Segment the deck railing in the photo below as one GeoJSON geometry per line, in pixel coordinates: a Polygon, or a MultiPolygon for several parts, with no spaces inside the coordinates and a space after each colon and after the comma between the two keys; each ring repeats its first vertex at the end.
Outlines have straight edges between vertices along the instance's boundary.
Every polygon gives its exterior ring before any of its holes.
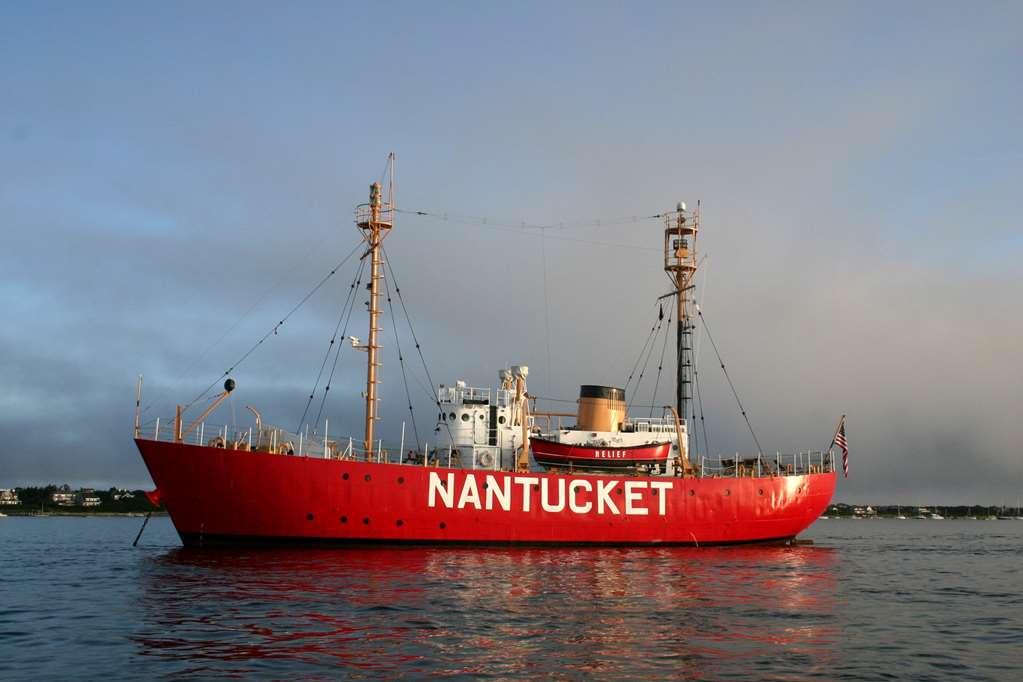
{"type": "MultiPolygon", "coordinates": [[[[323,426],[328,435],[312,432],[296,433],[268,424],[241,428],[236,425],[216,425],[203,423],[182,439],[182,443],[235,450],[267,452],[284,456],[301,456],[329,459],[455,468],[492,469],[481,465],[479,453],[467,449],[463,454],[448,446],[406,443],[404,433],[397,447],[380,439],[371,450],[366,450],[361,439],[354,437],[330,438],[328,420],[323,426]]],[[[698,477],[740,477],[783,476],[829,473],[836,471],[834,453],[817,450],[757,456],[690,455],[698,477]]],[[[175,441],[174,419],[157,419],[141,426],[139,436],[142,440],[175,441]]],[[[644,420],[650,427],[663,426],[654,420],[644,420]]],[[[585,467],[579,467],[577,473],[585,473],[585,467]]],[[[634,474],[645,474],[644,470],[635,470],[634,474]]]]}

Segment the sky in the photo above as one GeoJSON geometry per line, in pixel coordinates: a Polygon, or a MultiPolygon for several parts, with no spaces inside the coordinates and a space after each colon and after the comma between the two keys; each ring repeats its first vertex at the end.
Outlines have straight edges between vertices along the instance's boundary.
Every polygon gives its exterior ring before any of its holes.
{"type": "MultiPolygon", "coordinates": [[[[530,392],[571,402],[583,383],[623,385],[656,316],[655,298],[669,290],[661,268],[662,224],[642,218],[701,200],[703,263],[696,295],[765,452],[827,448],[838,415],[847,414],[852,467],[834,499],[859,503],[1014,504],[1023,493],[1023,340],[1020,193],[1023,182],[1023,7],[1017,3],[517,3],[0,3],[0,428],[0,487],[44,483],[151,486],[131,438],[136,377],[143,373],[146,424],[194,398],[283,317],[358,241],[351,214],[396,152],[398,208],[449,217],[400,214],[386,247],[433,382],[491,386],[508,363],[530,365],[530,392]]],[[[231,374],[239,387],[210,422],[246,424],[245,405],[257,405],[267,421],[296,429],[356,270],[351,260],[231,374]]],[[[711,453],[752,452],[754,444],[707,342],[700,341],[700,380],[711,453]]],[[[342,356],[326,409],[333,434],[361,431],[364,370],[351,350],[342,356]]],[[[409,415],[388,315],[381,393],[382,436],[395,441],[409,415]]],[[[427,377],[399,320],[420,441],[434,437],[427,377]]],[[[664,405],[670,398],[670,368],[654,398],[652,365],[634,401],[664,405]]],[[[349,333],[365,338],[366,316],[358,304],[349,333]]]]}

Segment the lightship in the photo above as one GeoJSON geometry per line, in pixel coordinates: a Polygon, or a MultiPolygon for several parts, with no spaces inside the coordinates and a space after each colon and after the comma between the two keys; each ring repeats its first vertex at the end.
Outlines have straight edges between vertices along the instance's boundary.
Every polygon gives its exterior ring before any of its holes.
{"type": "Polygon", "coordinates": [[[366,354],[365,427],[361,438],[329,438],[327,433],[291,432],[264,422],[254,407],[255,424],[246,430],[208,430],[204,420],[236,389],[232,378],[203,413],[186,425],[181,405],[172,420],[143,425],[140,420],[141,377],[137,395],[133,438],[157,488],[153,497],[164,505],[185,546],[374,543],[428,543],[619,545],[699,545],[789,541],[814,522],[829,505],[837,483],[832,452],[709,460],[691,453],[688,417],[693,414],[693,320],[699,310],[691,296],[698,267],[696,241],[700,227],[700,213],[681,204],[664,215],[664,269],[672,283],[671,299],[676,323],[675,399],[659,417],[630,417],[623,388],[582,384],[575,412],[541,412],[530,406],[525,365],[501,369],[497,389],[471,387],[460,381],[436,389],[438,441],[432,448],[386,449],[376,435],[382,323],[381,304],[386,265],[382,244],[395,226],[392,154],[388,197],[379,182],[371,185],[369,202],[356,208],[355,223],[362,237],[362,260],[368,263],[368,336],[365,344],[350,336],[351,345],[366,354]]]}

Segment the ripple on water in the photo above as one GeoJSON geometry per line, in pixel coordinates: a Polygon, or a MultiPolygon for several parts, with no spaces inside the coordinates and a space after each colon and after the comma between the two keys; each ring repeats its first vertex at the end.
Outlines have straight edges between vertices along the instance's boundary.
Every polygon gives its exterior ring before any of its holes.
{"type": "Polygon", "coordinates": [[[307,679],[423,677],[442,676],[468,679],[509,677],[755,679],[1023,679],[1023,614],[1018,563],[1023,532],[986,533],[983,523],[956,529],[956,523],[921,524],[829,522],[811,529],[815,547],[592,549],[384,548],[340,550],[191,551],[180,548],[167,519],[153,519],[139,549],[130,548],[137,519],[6,519],[0,531],[0,596],[0,670],[6,680],[79,675],[123,677],[125,669],[140,677],[301,677],[307,679]]]}

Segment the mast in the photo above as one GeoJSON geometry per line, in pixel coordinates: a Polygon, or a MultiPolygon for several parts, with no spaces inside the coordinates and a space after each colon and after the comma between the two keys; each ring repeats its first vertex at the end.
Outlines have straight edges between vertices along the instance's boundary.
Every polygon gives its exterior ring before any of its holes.
{"type": "Polygon", "coordinates": [[[685,204],[680,202],[675,211],[665,214],[664,269],[675,288],[677,311],[676,356],[676,409],[681,419],[686,419],[692,398],[693,352],[693,325],[688,305],[690,292],[693,288],[693,279],[697,268],[696,249],[696,238],[700,222],[699,207],[694,211],[687,210],[685,204]]]}
{"type": "Polygon", "coordinates": [[[371,185],[369,203],[359,205],[356,210],[356,223],[367,244],[367,254],[370,259],[370,272],[368,309],[369,313],[369,329],[367,345],[359,347],[367,352],[367,369],[364,448],[368,460],[374,447],[375,422],[379,419],[377,391],[379,364],[378,359],[380,324],[380,286],[383,275],[383,261],[381,255],[381,243],[393,227],[394,217],[394,166],[395,156],[393,152],[388,155],[388,168],[386,172],[389,184],[387,202],[384,201],[381,183],[375,182],[371,185]]]}

